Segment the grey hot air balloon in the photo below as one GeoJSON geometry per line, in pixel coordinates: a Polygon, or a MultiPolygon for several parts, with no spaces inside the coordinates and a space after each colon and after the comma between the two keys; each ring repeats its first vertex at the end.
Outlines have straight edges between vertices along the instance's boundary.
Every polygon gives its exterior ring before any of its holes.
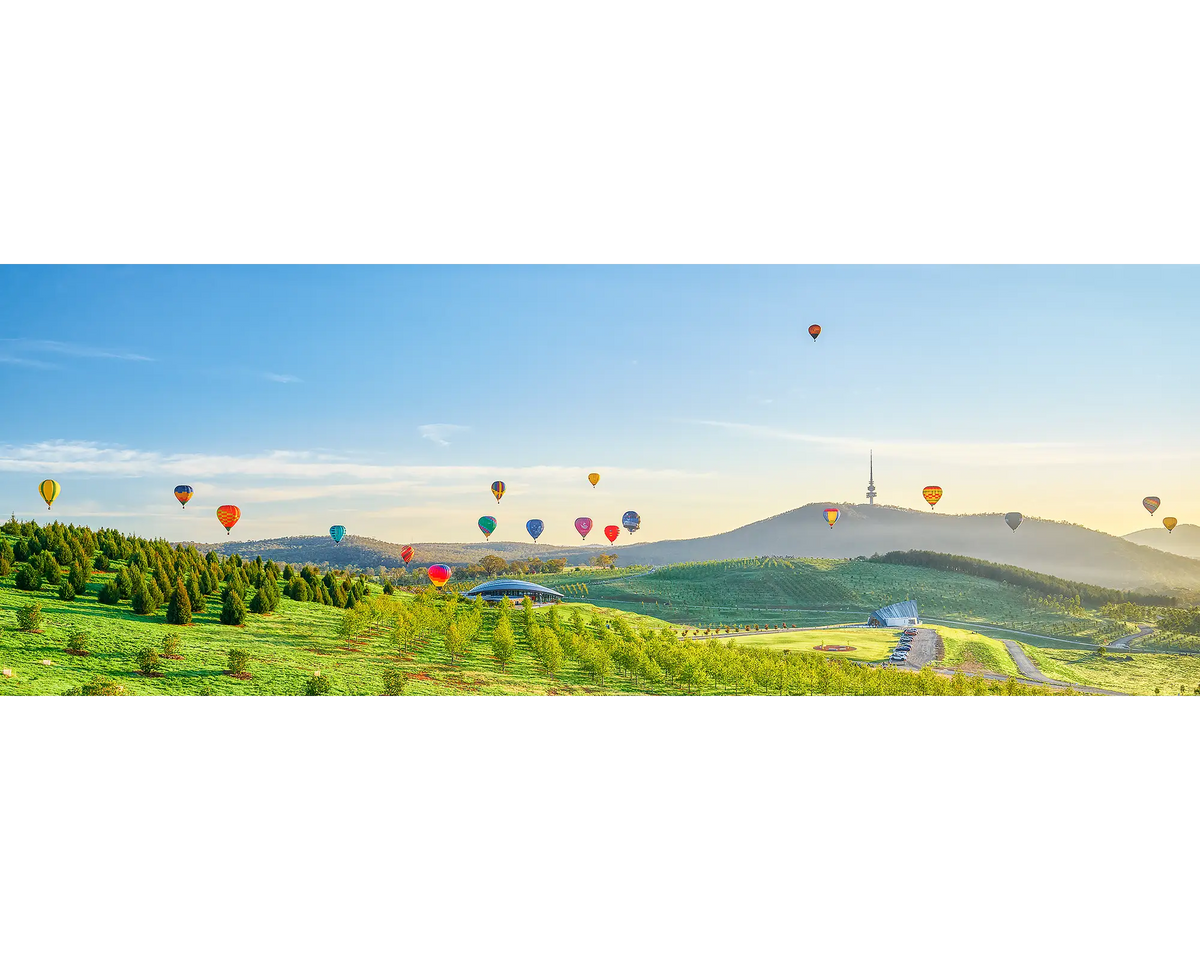
{"type": "Polygon", "coordinates": [[[1004,519],[1007,524],[1013,531],[1015,533],[1017,529],[1021,524],[1023,520],[1022,514],[1018,512],[1010,512],[1005,515],[1004,519]]]}

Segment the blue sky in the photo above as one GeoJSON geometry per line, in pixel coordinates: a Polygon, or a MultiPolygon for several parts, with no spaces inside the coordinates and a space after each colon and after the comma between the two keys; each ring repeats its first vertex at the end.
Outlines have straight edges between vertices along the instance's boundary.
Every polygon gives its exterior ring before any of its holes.
{"type": "Polygon", "coordinates": [[[345,267],[0,268],[0,371],[9,397],[0,454],[0,509],[44,519],[35,485],[47,475],[63,484],[55,516],[149,534],[209,541],[223,535],[212,510],[230,501],[244,510],[235,538],[318,533],[339,522],[357,534],[398,541],[480,539],[474,521],[485,512],[501,520],[496,539],[524,539],[524,521],[537,515],[547,523],[543,543],[572,543],[574,517],[589,514],[602,526],[634,508],[644,517],[639,540],[711,534],[815,500],[861,502],[872,447],[881,502],[923,508],[920,491],[927,482],[945,486],[944,512],[1019,511],[1124,533],[1150,524],[1139,500],[1156,494],[1183,523],[1196,520],[1194,429],[1200,271],[1191,268],[345,267]],[[191,483],[198,493],[185,512],[170,496],[175,483],[191,483]],[[492,479],[504,479],[510,489],[499,506],[487,490],[492,479]],[[813,321],[825,327],[817,344],[805,332],[813,321]],[[595,491],[584,478],[594,468],[604,477],[595,491]]]}

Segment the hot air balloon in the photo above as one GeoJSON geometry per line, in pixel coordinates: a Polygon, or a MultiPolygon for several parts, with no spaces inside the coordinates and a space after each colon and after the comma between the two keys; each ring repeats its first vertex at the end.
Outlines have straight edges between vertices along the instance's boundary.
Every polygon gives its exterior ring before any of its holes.
{"type": "Polygon", "coordinates": [[[451,568],[443,564],[434,564],[428,568],[427,573],[430,580],[435,586],[440,588],[450,579],[452,572],[451,568]]]}
{"type": "Polygon", "coordinates": [[[1022,514],[1018,512],[1011,512],[1004,515],[1004,520],[1008,526],[1012,529],[1014,533],[1021,524],[1023,520],[1022,514]]]}
{"type": "Polygon", "coordinates": [[[600,474],[593,472],[588,475],[588,479],[593,487],[594,489],[598,483],[600,479],[600,474]]]}
{"type": "Polygon", "coordinates": [[[536,542],[544,530],[544,524],[542,520],[538,519],[531,519],[526,523],[527,530],[533,540],[536,542]]]}
{"type": "Polygon", "coordinates": [[[194,493],[193,488],[188,485],[179,485],[174,488],[174,496],[184,509],[187,503],[192,497],[194,493]]]}
{"type": "Polygon", "coordinates": [[[497,523],[496,518],[492,516],[484,516],[478,519],[478,525],[480,529],[484,534],[486,539],[490,538],[491,533],[496,529],[497,523]]]}
{"type": "Polygon", "coordinates": [[[1173,530],[1177,525],[1178,522],[1176,518],[1172,517],[1168,517],[1163,519],[1163,525],[1167,528],[1168,532],[1173,532],[1173,530]]]}
{"type": "Polygon", "coordinates": [[[60,490],[60,486],[55,480],[49,479],[45,479],[39,486],[39,493],[47,504],[48,510],[50,509],[60,490]]]}
{"type": "Polygon", "coordinates": [[[591,518],[583,517],[576,519],[574,523],[575,528],[580,534],[582,539],[586,539],[586,537],[593,527],[593,522],[591,518]]]}
{"type": "Polygon", "coordinates": [[[634,511],[630,510],[625,513],[622,518],[622,524],[630,534],[635,533],[640,527],[640,516],[634,511]]]}
{"type": "Polygon", "coordinates": [[[620,532],[620,528],[615,525],[609,525],[604,528],[604,532],[610,543],[614,543],[620,532]]]}
{"type": "Polygon", "coordinates": [[[923,491],[923,497],[930,505],[932,510],[943,496],[943,489],[939,486],[926,486],[923,491]]]}
{"type": "Polygon", "coordinates": [[[1145,509],[1146,509],[1152,516],[1161,505],[1161,499],[1157,497],[1145,497],[1142,502],[1145,509]]]}
{"type": "Polygon", "coordinates": [[[822,329],[820,325],[816,324],[809,325],[808,331],[814,341],[816,341],[820,334],[822,329]]]}
{"type": "Polygon", "coordinates": [[[343,538],[346,532],[346,528],[342,525],[335,525],[330,527],[329,532],[332,539],[337,543],[343,538]]]}
{"type": "Polygon", "coordinates": [[[491,490],[496,499],[497,503],[499,503],[504,494],[506,488],[505,485],[502,481],[495,481],[491,486],[491,490]]]}
{"type": "Polygon", "coordinates": [[[824,509],[823,514],[824,518],[831,530],[833,528],[839,517],[841,511],[834,507],[824,509]]]}
{"type": "Polygon", "coordinates": [[[240,518],[240,510],[237,506],[231,505],[223,505],[218,507],[216,513],[218,519],[226,529],[228,534],[240,518]]]}
{"type": "Polygon", "coordinates": [[[403,562],[407,564],[411,562],[415,554],[414,549],[410,546],[406,545],[401,550],[400,555],[403,562]]]}

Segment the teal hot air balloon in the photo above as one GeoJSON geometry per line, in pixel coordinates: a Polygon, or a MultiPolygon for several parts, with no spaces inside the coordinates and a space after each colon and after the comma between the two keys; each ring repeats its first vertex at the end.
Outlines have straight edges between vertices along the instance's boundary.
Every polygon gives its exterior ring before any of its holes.
{"type": "Polygon", "coordinates": [[[490,538],[490,535],[495,531],[497,524],[495,516],[484,516],[478,519],[478,525],[480,529],[484,534],[486,539],[490,538]]]}
{"type": "Polygon", "coordinates": [[[340,543],[346,532],[346,528],[342,525],[335,525],[330,527],[329,534],[335,543],[340,543]]]}
{"type": "Polygon", "coordinates": [[[536,542],[544,530],[544,524],[542,520],[538,519],[532,519],[527,522],[527,530],[533,540],[536,542]]]}

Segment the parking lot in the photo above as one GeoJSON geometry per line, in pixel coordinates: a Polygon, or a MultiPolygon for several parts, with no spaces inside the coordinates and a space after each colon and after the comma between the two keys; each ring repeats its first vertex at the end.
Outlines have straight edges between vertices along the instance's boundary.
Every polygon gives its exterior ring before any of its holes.
{"type": "Polygon", "coordinates": [[[919,669],[928,663],[935,662],[939,657],[939,637],[933,629],[909,627],[904,631],[897,631],[895,644],[887,664],[893,666],[901,666],[919,669]]]}

